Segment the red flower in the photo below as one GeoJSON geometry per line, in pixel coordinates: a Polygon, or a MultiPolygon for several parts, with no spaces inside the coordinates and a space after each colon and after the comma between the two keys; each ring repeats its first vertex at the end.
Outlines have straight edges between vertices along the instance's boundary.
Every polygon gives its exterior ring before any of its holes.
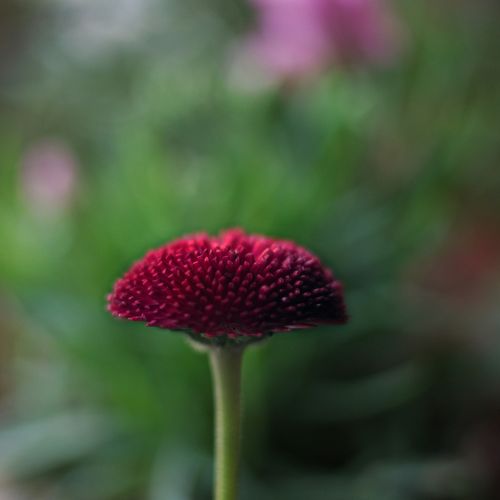
{"type": "Polygon", "coordinates": [[[108,296],[108,310],[116,317],[145,322],[150,326],[187,331],[210,338],[224,336],[232,338],[254,336],[323,324],[339,324],[347,321],[341,285],[313,254],[291,242],[246,234],[240,230],[230,230],[217,237],[200,234],[182,238],[148,253],[139,261],[115,284],[113,292],[108,296]]]}

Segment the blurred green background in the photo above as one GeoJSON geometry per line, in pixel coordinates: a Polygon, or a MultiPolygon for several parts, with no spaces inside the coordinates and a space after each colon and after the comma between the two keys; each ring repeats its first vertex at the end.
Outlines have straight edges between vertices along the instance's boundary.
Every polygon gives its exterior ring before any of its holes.
{"type": "Polygon", "coordinates": [[[0,9],[0,499],[5,500],[207,500],[211,498],[212,400],[207,359],[189,348],[182,335],[115,320],[105,310],[105,298],[116,278],[147,250],[189,232],[240,226],[247,230],[295,240],[318,254],[345,285],[350,325],[279,335],[248,353],[245,368],[245,417],[242,500],[479,500],[500,498],[500,48],[498,3],[494,1],[408,0],[393,3],[406,39],[398,58],[387,66],[336,66],[297,85],[273,85],[249,91],[231,79],[231,47],[255,22],[251,6],[235,0],[3,0],[0,9]]]}

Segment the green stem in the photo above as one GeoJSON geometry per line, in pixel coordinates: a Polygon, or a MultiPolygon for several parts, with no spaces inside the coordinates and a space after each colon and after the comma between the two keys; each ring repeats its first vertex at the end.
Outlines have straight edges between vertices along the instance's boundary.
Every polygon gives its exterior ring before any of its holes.
{"type": "Polygon", "coordinates": [[[214,470],[215,490],[214,500],[236,500],[238,492],[238,481],[240,450],[241,402],[240,393],[241,371],[243,352],[243,348],[213,347],[209,349],[214,389],[215,423],[215,466],[214,470]]]}

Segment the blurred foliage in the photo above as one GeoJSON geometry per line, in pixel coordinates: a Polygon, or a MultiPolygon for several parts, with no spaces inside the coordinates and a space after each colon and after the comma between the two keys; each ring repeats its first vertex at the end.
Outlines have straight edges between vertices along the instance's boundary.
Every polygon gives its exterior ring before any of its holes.
{"type": "Polygon", "coordinates": [[[206,359],[189,348],[181,335],[112,320],[105,311],[105,297],[117,276],[148,249],[188,232],[240,226],[248,230],[293,239],[317,252],[345,284],[351,321],[347,328],[279,335],[249,353],[245,369],[244,499],[375,500],[497,499],[500,494],[500,364],[499,312],[500,280],[500,177],[498,173],[500,112],[499,9],[495,2],[401,1],[396,5],[408,30],[407,48],[397,65],[382,69],[335,69],[313,82],[287,91],[275,87],[247,94],[229,83],[227,62],[232,40],[250,24],[248,6],[223,0],[123,2],[120,9],[108,2],[25,2],[10,0],[2,4],[0,27],[3,58],[0,83],[0,482],[10,486],[13,498],[196,500],[209,499],[211,466],[211,390],[206,359]],[[54,214],[32,209],[23,193],[21,170],[27,149],[47,136],[65,142],[79,162],[78,188],[71,206],[54,214]],[[475,287],[453,285],[471,267],[475,287]]]}

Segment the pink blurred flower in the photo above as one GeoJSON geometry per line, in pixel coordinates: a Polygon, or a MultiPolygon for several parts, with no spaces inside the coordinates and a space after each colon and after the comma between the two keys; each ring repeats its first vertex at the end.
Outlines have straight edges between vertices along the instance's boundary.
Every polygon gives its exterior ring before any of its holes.
{"type": "Polygon", "coordinates": [[[497,219],[489,220],[487,215],[473,217],[469,215],[456,221],[456,225],[445,240],[441,249],[426,262],[412,271],[421,287],[436,294],[441,294],[449,300],[454,300],[470,309],[475,304],[483,306],[488,303],[487,297],[492,294],[496,294],[498,287],[498,276],[500,272],[500,232],[497,219]]]}
{"type": "Polygon", "coordinates": [[[393,14],[384,0],[251,0],[257,10],[258,24],[256,31],[249,35],[243,44],[242,57],[252,65],[260,68],[272,78],[285,79],[294,79],[316,73],[331,64],[382,63],[390,61],[399,50],[401,39],[399,26],[393,14]]]}
{"type": "Polygon", "coordinates": [[[27,150],[22,161],[21,186],[24,197],[34,211],[46,213],[57,213],[69,207],[76,194],[78,171],[76,159],[70,149],[63,143],[57,140],[45,140],[36,143],[27,150]]]}

